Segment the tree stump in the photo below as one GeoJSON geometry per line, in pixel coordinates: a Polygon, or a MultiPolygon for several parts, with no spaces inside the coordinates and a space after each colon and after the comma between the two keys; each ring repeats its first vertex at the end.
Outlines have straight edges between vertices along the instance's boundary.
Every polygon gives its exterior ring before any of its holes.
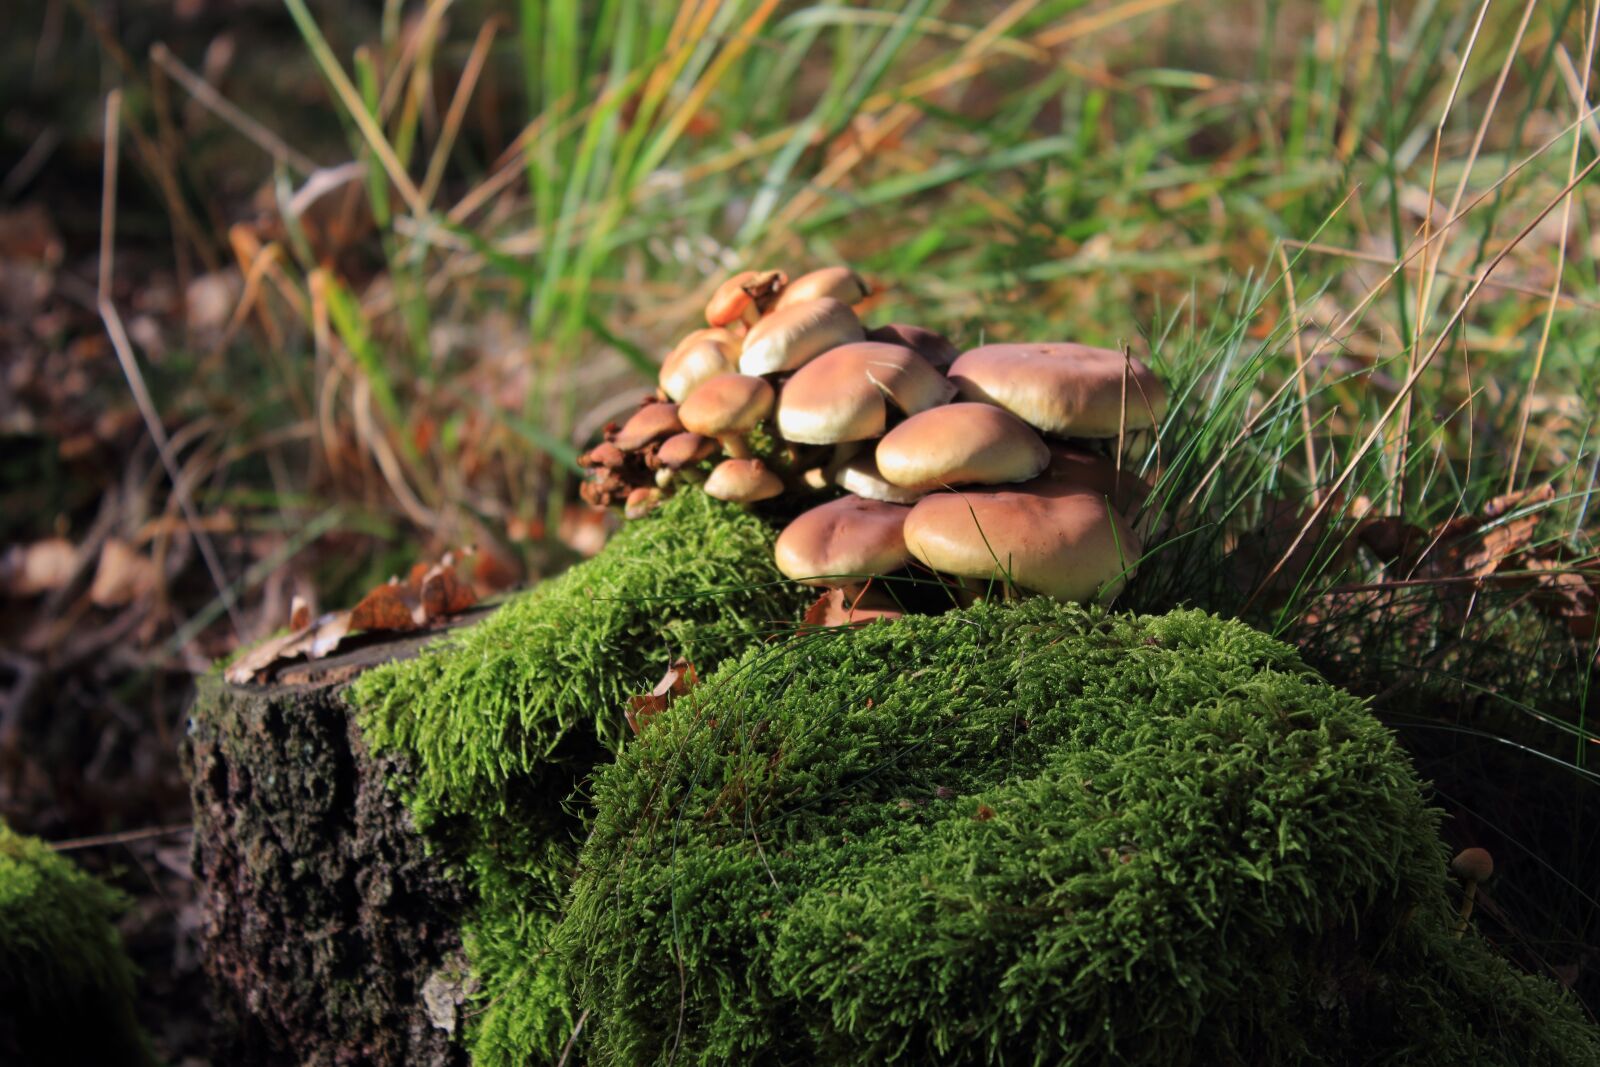
{"type": "MultiPolygon", "coordinates": [[[[202,912],[202,936],[219,1025],[219,1062],[244,1065],[448,1065],[466,1062],[457,1038],[468,981],[458,928],[472,894],[445,857],[431,853],[392,782],[406,770],[394,759],[369,754],[344,695],[347,685],[369,667],[413,654],[439,631],[395,639],[375,638],[331,658],[279,667],[268,684],[232,685],[215,672],[200,683],[183,752],[196,817],[192,858],[202,912]]],[[[456,625],[482,616],[482,611],[452,619],[456,625]]]]}

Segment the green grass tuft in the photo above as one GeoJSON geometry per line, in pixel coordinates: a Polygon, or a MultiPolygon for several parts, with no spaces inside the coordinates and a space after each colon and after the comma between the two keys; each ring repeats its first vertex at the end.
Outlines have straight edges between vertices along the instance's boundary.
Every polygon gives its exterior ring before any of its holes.
{"type": "Polygon", "coordinates": [[[1107,615],[1040,599],[799,639],[728,664],[596,774],[594,825],[556,946],[570,960],[595,1062],[1102,1062],[1162,1064],[1243,1062],[1600,1063],[1600,1036],[1551,982],[1516,973],[1475,938],[1453,939],[1447,855],[1415,774],[1390,734],[1358,700],[1311,673],[1292,649],[1242,625],[1189,610],[1153,617],[1107,615]]]}
{"type": "Polygon", "coordinates": [[[0,821],[0,1006],[0,1061],[22,1065],[75,1064],[142,1065],[154,1062],[134,1014],[134,968],[111,921],[127,906],[125,898],[50,850],[42,841],[17,834],[0,821]]]}

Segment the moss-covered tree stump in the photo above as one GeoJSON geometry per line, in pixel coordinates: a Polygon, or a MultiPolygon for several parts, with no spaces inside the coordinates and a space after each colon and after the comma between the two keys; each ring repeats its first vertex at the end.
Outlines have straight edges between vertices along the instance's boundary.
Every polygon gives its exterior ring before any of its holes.
{"type": "Polygon", "coordinates": [[[446,1065],[466,1062],[454,1041],[465,978],[459,927],[471,890],[426,845],[392,780],[400,768],[396,757],[375,757],[366,747],[345,694],[350,680],[375,664],[414,655],[423,638],[380,643],[311,664],[288,668],[273,684],[234,686],[215,674],[201,681],[185,748],[195,815],[193,859],[203,917],[202,938],[217,1011],[220,1062],[268,1065],[446,1065]]]}
{"type": "Polygon", "coordinates": [[[627,694],[647,691],[679,656],[707,670],[794,622],[808,598],[772,567],[773,529],[757,517],[697,493],[684,493],[621,532],[602,553],[439,640],[411,639],[289,669],[268,686],[230,686],[214,676],[200,688],[187,747],[196,819],[194,866],[201,888],[207,961],[230,1038],[222,1062],[245,1064],[439,1064],[466,1061],[492,1067],[554,1061],[577,1022],[548,943],[586,826],[586,808],[575,792],[598,762],[607,761],[628,732],[622,710],[627,694]]]}

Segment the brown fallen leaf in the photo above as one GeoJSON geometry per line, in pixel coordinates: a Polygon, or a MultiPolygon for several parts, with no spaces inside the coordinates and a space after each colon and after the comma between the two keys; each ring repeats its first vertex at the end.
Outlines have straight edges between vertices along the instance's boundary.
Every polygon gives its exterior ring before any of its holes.
{"type": "Polygon", "coordinates": [[[352,612],[344,611],[323,616],[310,624],[263,642],[235,661],[225,672],[225,679],[232,684],[243,685],[263,680],[268,669],[304,656],[309,659],[324,658],[333,652],[351,629],[352,612]]]}
{"type": "Polygon", "coordinates": [[[845,588],[833,588],[808,607],[802,622],[809,626],[835,627],[840,626],[857,626],[880,620],[891,620],[903,616],[904,612],[886,595],[870,589],[853,596],[845,588]]]}
{"type": "Polygon", "coordinates": [[[624,709],[625,718],[635,735],[639,735],[654,717],[669,706],[673,700],[690,692],[699,682],[694,665],[686,659],[678,659],[666,672],[650,693],[630,696],[628,707],[624,709]]]}
{"type": "Polygon", "coordinates": [[[438,564],[428,569],[423,575],[420,585],[420,598],[425,619],[430,620],[459,613],[470,609],[476,602],[476,596],[470,585],[460,580],[453,565],[438,564]]]}
{"type": "Polygon", "coordinates": [[[157,588],[160,578],[159,570],[153,559],[140,553],[127,542],[112,536],[103,546],[89,594],[92,603],[102,608],[121,607],[150,595],[157,588]]]}
{"type": "Polygon", "coordinates": [[[351,612],[351,627],[356,630],[405,632],[416,628],[422,623],[420,603],[414,606],[407,602],[406,589],[397,582],[391,582],[377,587],[369,592],[351,612]]]}
{"type": "Polygon", "coordinates": [[[0,590],[7,596],[20,599],[31,597],[56,590],[71,580],[76,564],[77,550],[69,540],[57,537],[34,542],[30,544],[11,546],[0,559],[0,590]]]}
{"type": "Polygon", "coordinates": [[[290,620],[290,628],[294,630],[304,629],[309,626],[311,619],[311,607],[303,597],[296,595],[291,599],[290,620]]]}

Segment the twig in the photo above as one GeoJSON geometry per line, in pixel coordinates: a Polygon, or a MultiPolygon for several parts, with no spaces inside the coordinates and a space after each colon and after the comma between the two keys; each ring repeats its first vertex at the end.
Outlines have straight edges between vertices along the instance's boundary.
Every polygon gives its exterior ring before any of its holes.
{"type": "Polygon", "coordinates": [[[228,100],[207,82],[177,59],[164,43],[158,42],[150,47],[150,59],[184,88],[196,102],[211,112],[277,161],[308,175],[318,169],[318,163],[285,142],[282,138],[228,100]]]}
{"type": "Polygon", "coordinates": [[[49,843],[49,848],[56,852],[62,852],[124,844],[186,832],[193,831],[193,826],[189,823],[181,823],[130,831],[90,836],[49,843]]]}

